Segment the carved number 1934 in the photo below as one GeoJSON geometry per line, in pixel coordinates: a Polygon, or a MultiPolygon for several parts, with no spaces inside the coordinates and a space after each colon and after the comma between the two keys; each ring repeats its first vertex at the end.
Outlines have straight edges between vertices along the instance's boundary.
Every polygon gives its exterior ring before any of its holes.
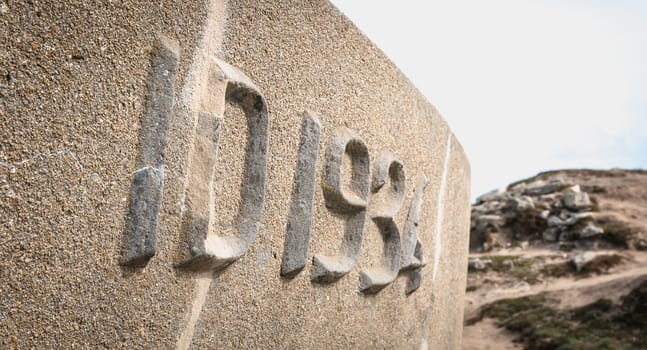
{"type": "MultiPolygon", "coordinates": [[[[198,123],[191,155],[182,231],[187,237],[188,246],[175,266],[192,270],[216,270],[224,268],[243,256],[253,242],[260,228],[265,191],[270,117],[265,99],[259,90],[246,75],[223,61],[213,58],[207,79],[208,98],[194,117],[198,123]],[[237,235],[224,237],[209,232],[211,217],[209,208],[213,200],[212,185],[222,122],[225,115],[226,101],[241,106],[246,116],[248,131],[240,208],[236,220],[237,235]],[[212,103],[214,96],[221,99],[218,103],[212,103]]],[[[392,282],[400,273],[408,274],[407,295],[420,287],[420,270],[425,265],[418,230],[424,190],[429,180],[422,174],[414,179],[414,192],[402,230],[394,220],[405,199],[405,171],[403,162],[390,151],[379,152],[371,172],[370,156],[365,142],[349,128],[339,128],[334,130],[325,152],[324,174],[321,185],[327,209],[345,219],[345,232],[337,252],[332,255],[314,254],[310,278],[317,283],[331,283],[350,272],[356,264],[362,242],[370,195],[370,221],[377,226],[383,238],[384,248],[379,265],[360,272],[359,290],[365,293],[376,293],[392,282]],[[342,162],[346,155],[351,161],[349,174],[344,174],[342,162]]],[[[163,190],[164,149],[168,140],[170,120],[173,112],[173,87],[177,70],[178,53],[161,40],[153,57],[149,96],[142,122],[140,166],[133,179],[128,229],[123,266],[144,267],[156,251],[156,231],[163,190]]],[[[316,171],[322,125],[314,112],[304,112],[291,205],[288,218],[281,269],[281,276],[292,278],[306,267],[313,216],[313,203],[316,186],[316,171]]]]}

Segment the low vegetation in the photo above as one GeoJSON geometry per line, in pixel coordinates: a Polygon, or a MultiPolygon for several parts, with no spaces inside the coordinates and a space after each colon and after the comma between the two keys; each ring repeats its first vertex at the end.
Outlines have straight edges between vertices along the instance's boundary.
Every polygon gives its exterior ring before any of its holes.
{"type": "Polygon", "coordinates": [[[470,270],[471,273],[480,273],[493,272],[507,275],[531,284],[540,283],[545,277],[553,277],[558,278],[570,276],[585,277],[595,274],[605,273],[612,267],[622,262],[622,256],[615,254],[598,256],[578,272],[573,263],[569,260],[565,260],[554,262],[546,262],[543,257],[526,258],[515,256],[500,256],[494,255],[481,258],[486,267],[482,270],[470,270]]]}
{"type": "Polygon", "coordinates": [[[602,221],[598,224],[604,229],[603,239],[615,245],[623,247],[628,248],[630,244],[634,237],[635,233],[631,228],[624,224],[620,222],[616,221],[602,221]]]}
{"type": "Polygon", "coordinates": [[[486,269],[481,272],[492,271],[509,275],[517,279],[525,281],[530,284],[538,283],[541,279],[541,271],[534,265],[538,261],[535,259],[523,259],[518,257],[502,256],[489,256],[482,259],[486,263],[486,269]]]}
{"type": "Polygon", "coordinates": [[[540,214],[544,210],[542,206],[536,205],[536,207],[523,211],[518,212],[506,218],[505,227],[511,232],[513,232],[512,239],[515,240],[524,240],[529,238],[527,237],[535,237],[539,235],[548,227],[546,221],[540,218],[540,214]]]}
{"type": "Polygon", "coordinates": [[[643,349],[647,341],[647,307],[647,281],[640,286],[625,297],[619,306],[606,299],[602,299],[586,306],[570,310],[559,310],[549,306],[550,300],[543,294],[499,301],[486,306],[477,319],[470,322],[477,322],[484,317],[496,319],[499,325],[519,335],[517,341],[524,343],[527,349],[556,349],[563,350],[596,349],[643,349]]]}
{"type": "Polygon", "coordinates": [[[580,275],[587,277],[591,275],[596,274],[606,273],[612,267],[617,265],[622,262],[623,258],[617,254],[611,254],[607,255],[601,255],[596,257],[584,266],[583,266],[579,272],[580,275]]]}

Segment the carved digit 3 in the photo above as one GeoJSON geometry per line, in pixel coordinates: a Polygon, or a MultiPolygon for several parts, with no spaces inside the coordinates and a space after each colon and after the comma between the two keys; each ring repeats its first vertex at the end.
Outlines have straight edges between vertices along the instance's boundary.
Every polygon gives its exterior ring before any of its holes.
{"type": "Polygon", "coordinates": [[[333,138],[326,152],[325,174],[322,186],[326,207],[332,212],[347,216],[344,235],[339,254],[330,256],[318,254],[314,256],[311,277],[314,282],[325,283],[335,281],[352,270],[356,263],[361,245],[368,198],[369,186],[370,160],[367,146],[361,138],[347,128],[340,128],[335,130],[333,138]],[[343,154],[350,156],[352,171],[349,183],[343,183],[342,169],[343,154]]]}
{"type": "Polygon", "coordinates": [[[367,294],[376,293],[392,282],[397,277],[400,267],[401,249],[400,232],[394,219],[403,204],[405,187],[405,176],[403,163],[390,152],[384,150],[378,156],[374,169],[371,189],[374,194],[371,200],[371,219],[378,227],[384,243],[384,249],[379,265],[360,272],[360,291],[367,294]]]}
{"type": "Polygon", "coordinates": [[[203,98],[198,118],[198,128],[195,138],[185,205],[186,209],[183,224],[183,229],[188,237],[189,250],[181,259],[178,266],[196,270],[207,270],[222,269],[242,256],[254,240],[260,228],[264,198],[268,140],[269,115],[266,102],[259,90],[243,73],[226,63],[214,58],[212,67],[207,84],[208,93],[203,98]],[[209,206],[213,200],[212,186],[220,134],[220,124],[224,117],[224,111],[227,100],[240,105],[246,116],[249,135],[246,147],[244,174],[241,192],[241,202],[236,222],[238,236],[226,237],[208,233],[212,219],[209,206]]]}

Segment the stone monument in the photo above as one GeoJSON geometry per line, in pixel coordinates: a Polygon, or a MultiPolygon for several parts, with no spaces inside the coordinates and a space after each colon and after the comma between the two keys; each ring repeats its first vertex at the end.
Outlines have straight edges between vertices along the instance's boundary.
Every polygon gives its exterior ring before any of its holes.
{"type": "Polygon", "coordinates": [[[151,1],[0,1],[0,215],[0,348],[82,348],[175,349],[248,348],[322,349],[377,348],[443,349],[460,348],[469,228],[469,166],[463,150],[440,115],[390,61],[335,8],[326,1],[169,0],[151,1]]]}

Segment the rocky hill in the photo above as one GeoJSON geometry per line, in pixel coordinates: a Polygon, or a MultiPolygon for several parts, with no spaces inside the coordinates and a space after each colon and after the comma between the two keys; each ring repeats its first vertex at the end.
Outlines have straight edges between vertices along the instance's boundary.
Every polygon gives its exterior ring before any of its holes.
{"type": "Polygon", "coordinates": [[[563,170],[546,172],[480,196],[472,207],[469,272],[467,288],[464,341],[464,349],[647,349],[647,256],[647,171],[639,170],[563,170]]]}

